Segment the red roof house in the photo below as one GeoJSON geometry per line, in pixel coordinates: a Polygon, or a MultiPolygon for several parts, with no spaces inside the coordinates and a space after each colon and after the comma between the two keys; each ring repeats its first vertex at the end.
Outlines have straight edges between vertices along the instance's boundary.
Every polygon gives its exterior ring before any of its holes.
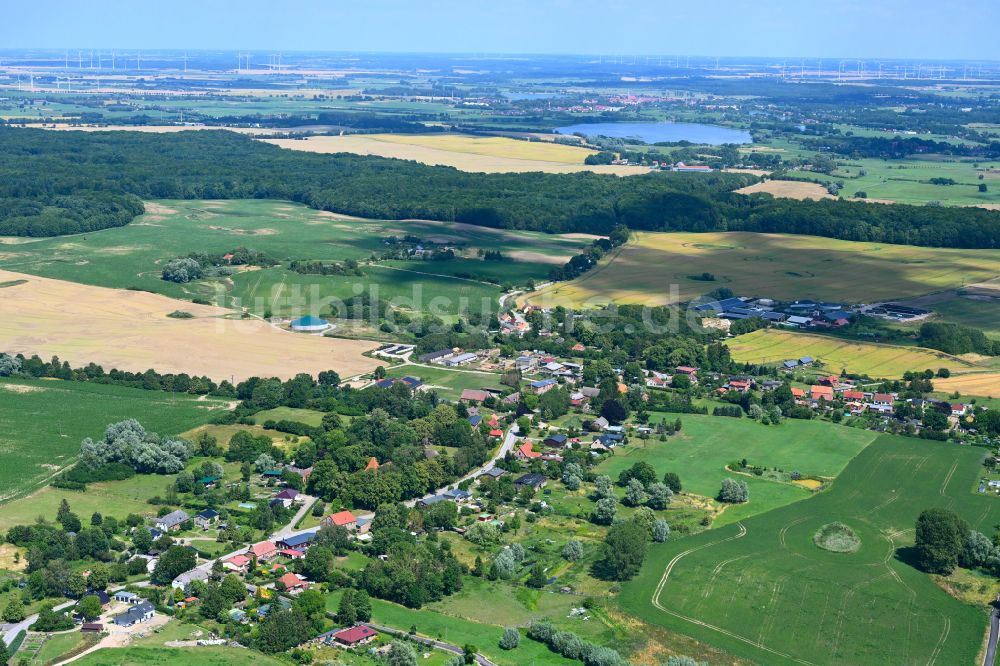
{"type": "Polygon", "coordinates": [[[366,466],[364,471],[375,470],[379,469],[380,465],[375,457],[371,457],[366,466]]]}
{"type": "Polygon", "coordinates": [[[309,587],[309,583],[294,573],[290,572],[283,575],[279,580],[285,587],[286,591],[296,591],[306,589],[309,587]]]}
{"type": "Polygon", "coordinates": [[[295,560],[304,558],[305,554],[301,551],[296,549],[290,548],[286,548],[282,550],[281,549],[280,554],[291,559],[295,560]]]}
{"type": "Polygon", "coordinates": [[[351,628],[341,630],[332,634],[333,640],[345,646],[352,647],[366,644],[372,641],[378,635],[376,631],[365,625],[359,625],[351,628]]]}
{"type": "Polygon", "coordinates": [[[503,431],[497,428],[493,429],[489,431],[489,436],[492,437],[502,437],[504,433],[503,432],[503,431]]]}
{"type": "Polygon", "coordinates": [[[818,400],[822,399],[828,401],[832,401],[834,397],[833,387],[828,386],[812,385],[810,388],[810,397],[814,400],[818,400]]]}
{"type": "Polygon", "coordinates": [[[864,393],[861,391],[844,391],[843,394],[844,399],[850,401],[864,401],[864,393]]]}
{"type": "Polygon", "coordinates": [[[262,541],[249,547],[248,552],[253,554],[259,560],[257,561],[267,560],[277,555],[278,549],[274,543],[270,541],[262,541]]]}
{"type": "Polygon", "coordinates": [[[223,566],[228,569],[241,572],[246,572],[247,568],[251,562],[250,558],[244,555],[239,554],[223,561],[223,566]]]}
{"type": "Polygon", "coordinates": [[[515,457],[519,459],[526,459],[539,458],[542,454],[533,450],[533,445],[531,441],[527,441],[515,450],[515,457]]]}
{"type": "Polygon", "coordinates": [[[356,528],[356,517],[349,511],[344,510],[330,515],[323,519],[322,524],[325,525],[341,526],[350,529],[356,528]]]}

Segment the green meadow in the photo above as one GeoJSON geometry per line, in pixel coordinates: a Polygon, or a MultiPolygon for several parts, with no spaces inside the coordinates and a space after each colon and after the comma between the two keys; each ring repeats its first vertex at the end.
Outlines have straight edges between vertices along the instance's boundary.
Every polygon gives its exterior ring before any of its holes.
{"type": "Polygon", "coordinates": [[[810,491],[795,485],[748,476],[739,476],[726,470],[726,465],[745,458],[749,464],[800,472],[805,476],[836,477],[847,464],[876,438],[875,433],[821,422],[786,419],[778,426],[765,426],[752,420],[694,414],[665,414],[653,413],[650,423],[680,418],[683,425],[680,433],[662,442],[654,438],[644,441],[632,436],[629,445],[615,449],[613,454],[598,466],[597,472],[617,479],[620,472],[640,461],[650,463],[661,478],[665,472],[675,472],[680,476],[684,491],[708,497],[716,497],[725,477],[745,479],[750,489],[750,503],[728,507],[715,521],[716,526],[729,524],[809,497],[810,491]]]}
{"type": "Polygon", "coordinates": [[[876,433],[822,422],[786,419],[778,426],[765,426],[753,420],[702,415],[653,413],[650,423],[681,418],[682,432],[661,442],[654,438],[644,441],[633,436],[627,446],[618,448],[596,470],[615,479],[621,471],[640,461],[648,462],[660,476],[669,471],[679,474],[684,491],[708,497],[717,496],[723,478],[730,477],[746,480],[750,490],[750,503],[730,506],[716,519],[715,525],[724,525],[808,498],[812,492],[798,486],[749,476],[739,476],[726,470],[726,465],[745,458],[749,464],[800,472],[805,476],[834,477],[876,437],[876,433]]]}
{"type": "MultiPolygon", "coordinates": [[[[175,435],[204,423],[225,404],[218,401],[199,401],[195,396],[141,390],[108,385],[50,380],[0,379],[0,448],[5,464],[0,473],[0,500],[8,501],[38,488],[49,478],[73,462],[85,437],[99,438],[108,424],[135,417],[149,430],[165,435],[175,435]]],[[[12,510],[8,505],[3,512],[5,522],[12,510]]],[[[26,522],[34,521],[35,513],[26,522]]]]}
{"type": "MultiPolygon", "coordinates": [[[[437,639],[456,645],[472,645],[499,666],[572,666],[580,663],[550,652],[546,646],[531,640],[522,634],[520,645],[515,651],[503,651],[497,645],[505,627],[499,624],[471,621],[452,615],[446,615],[428,608],[412,609],[393,603],[372,598],[373,621],[405,632],[414,626],[418,635],[437,639]]],[[[342,592],[338,590],[327,595],[327,610],[334,613],[337,609],[342,592]]],[[[479,604],[486,603],[481,597],[479,604]]]]}
{"type": "Polygon", "coordinates": [[[640,575],[625,585],[618,600],[623,609],[647,621],[710,643],[748,660],[768,664],[972,664],[983,642],[988,612],[960,602],[937,587],[930,577],[912,566],[913,527],[918,514],[926,508],[941,507],[957,511],[976,529],[990,533],[1000,517],[1000,502],[995,498],[971,494],[969,485],[980,474],[983,451],[951,444],[882,435],[847,466],[828,490],[806,500],[690,537],[653,546],[640,575]],[[852,553],[834,553],[814,546],[813,534],[833,521],[847,524],[861,539],[860,549],[852,553]]]}
{"type": "Polygon", "coordinates": [[[66,237],[24,240],[0,244],[0,268],[106,287],[136,288],[178,298],[224,300],[226,304],[249,306],[278,315],[288,313],[305,297],[331,298],[344,299],[363,293],[386,299],[398,299],[401,307],[454,315],[465,298],[469,310],[480,310],[483,303],[495,303],[501,289],[482,280],[517,283],[543,279],[552,265],[563,263],[585,245],[587,240],[529,232],[492,229],[461,224],[420,221],[383,221],[341,217],[289,202],[262,200],[171,200],[147,202],[147,212],[127,226],[66,237]],[[207,280],[185,284],[168,283],[159,277],[164,262],[193,252],[224,253],[242,246],[263,252],[277,263],[298,260],[333,262],[351,259],[363,261],[386,250],[385,239],[409,234],[431,242],[453,244],[459,249],[457,258],[444,261],[409,260],[362,267],[363,276],[326,276],[297,274],[283,267],[241,271],[228,280],[207,280]],[[487,262],[477,257],[480,249],[497,249],[509,256],[509,261],[487,262]]]}

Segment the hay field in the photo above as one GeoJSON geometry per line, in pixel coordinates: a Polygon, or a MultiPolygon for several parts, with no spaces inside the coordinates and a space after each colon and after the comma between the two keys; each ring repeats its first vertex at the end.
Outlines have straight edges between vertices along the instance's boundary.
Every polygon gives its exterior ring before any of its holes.
{"type": "Polygon", "coordinates": [[[36,354],[45,357],[56,355],[77,367],[93,361],[106,367],[139,372],[152,368],[160,372],[210,376],[213,380],[244,379],[253,376],[289,378],[302,371],[313,375],[330,368],[346,376],[372,371],[378,364],[360,354],[378,346],[370,341],[337,339],[286,332],[262,321],[228,319],[229,310],[183,302],[151,293],[95,287],[0,270],[0,281],[23,279],[27,282],[5,289],[0,304],[0,349],[13,353],[36,354]],[[181,308],[196,316],[186,320],[167,318],[167,314],[181,308]]]}
{"type": "Polygon", "coordinates": [[[627,611],[648,622],[713,644],[752,663],[773,665],[896,664],[948,665],[973,663],[986,635],[988,612],[951,597],[912,564],[913,526],[920,511],[933,506],[949,507],[968,521],[974,530],[988,530],[1000,519],[1000,504],[993,498],[970,493],[970,485],[980,477],[982,452],[948,443],[882,435],[849,463],[826,492],[721,528],[653,546],[639,575],[624,585],[617,602],[627,611]],[[855,553],[835,553],[819,549],[812,537],[823,525],[836,521],[848,525],[860,539],[860,547],[855,553]]]}
{"type": "Polygon", "coordinates": [[[584,171],[608,174],[629,175],[648,173],[649,169],[642,167],[611,165],[583,165],[584,158],[596,151],[546,142],[530,142],[502,137],[483,137],[452,134],[401,135],[391,134],[372,134],[368,135],[316,136],[302,140],[290,139],[264,139],[264,141],[288,149],[322,153],[334,153],[343,152],[417,161],[425,164],[451,166],[463,171],[495,173],[508,172],[529,172],[570,173],[584,171]]]}
{"type": "Polygon", "coordinates": [[[523,299],[545,307],[564,305],[569,307],[610,302],[661,305],[670,303],[670,285],[676,285],[679,300],[688,300],[723,286],[740,295],[792,300],[798,298],[871,302],[919,295],[987,280],[1000,275],[1000,254],[993,250],[969,250],[934,248],[848,241],[810,236],[738,232],[681,233],[638,232],[631,241],[602,260],[600,265],[576,280],[554,284],[523,299]],[[713,274],[716,280],[699,279],[704,271],[713,274]]]}
{"type": "MultiPolygon", "coordinates": [[[[771,364],[805,356],[811,356],[821,362],[828,371],[839,373],[844,367],[850,372],[864,373],[876,378],[899,378],[907,371],[922,371],[928,369],[948,368],[953,374],[966,373],[979,369],[973,363],[938,351],[922,348],[849,341],[828,336],[771,329],[761,329],[748,334],[735,337],[725,341],[734,359],[739,362],[771,364]]],[[[934,379],[935,387],[946,380],[934,379]]]]}
{"type": "Polygon", "coordinates": [[[799,200],[812,199],[810,200],[831,199],[835,198],[821,185],[814,183],[796,181],[768,180],[735,190],[736,193],[744,194],[767,193],[779,198],[789,198],[799,200]]]}
{"type": "Polygon", "coordinates": [[[957,391],[962,395],[969,395],[989,397],[1000,397],[1000,372],[972,373],[936,379],[934,381],[935,390],[951,393],[957,391]]]}

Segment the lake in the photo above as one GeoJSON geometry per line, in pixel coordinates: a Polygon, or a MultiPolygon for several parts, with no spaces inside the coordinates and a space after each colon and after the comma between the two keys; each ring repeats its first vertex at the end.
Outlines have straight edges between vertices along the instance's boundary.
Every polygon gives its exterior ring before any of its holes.
{"type": "Polygon", "coordinates": [[[617,138],[637,138],[647,143],[688,141],[699,144],[719,145],[727,143],[740,144],[752,143],[750,132],[712,125],[695,123],[647,122],[606,122],[604,123],[582,123],[556,128],[555,133],[566,134],[582,133],[587,136],[595,136],[600,135],[617,138]]]}

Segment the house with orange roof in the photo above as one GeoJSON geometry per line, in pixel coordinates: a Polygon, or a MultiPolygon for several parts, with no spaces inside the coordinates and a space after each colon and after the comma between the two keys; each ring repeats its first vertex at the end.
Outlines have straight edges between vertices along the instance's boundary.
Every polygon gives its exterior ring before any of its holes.
{"type": "Polygon", "coordinates": [[[294,573],[288,572],[278,579],[284,586],[286,590],[291,593],[299,592],[308,588],[309,587],[309,583],[294,573]]]}
{"type": "Polygon", "coordinates": [[[834,396],[833,388],[829,386],[813,385],[810,388],[810,398],[815,401],[824,400],[829,402],[833,400],[834,396]]]}
{"type": "Polygon", "coordinates": [[[532,441],[525,441],[522,445],[515,450],[514,457],[520,460],[539,458],[542,456],[541,452],[534,451],[532,441]]]}
{"type": "Polygon", "coordinates": [[[791,387],[790,391],[795,399],[800,399],[804,398],[805,394],[804,389],[797,387],[791,387]]]}
{"type": "Polygon", "coordinates": [[[379,470],[380,465],[375,457],[371,457],[368,462],[365,468],[365,471],[374,470],[379,470]]]}
{"type": "Polygon", "coordinates": [[[344,510],[325,517],[320,523],[324,526],[340,526],[351,530],[355,529],[357,525],[356,518],[350,511],[344,510]]]}
{"type": "Polygon", "coordinates": [[[503,435],[504,434],[502,430],[498,428],[494,428],[489,431],[489,436],[492,437],[502,437],[503,435]]]}
{"type": "Polygon", "coordinates": [[[278,554],[278,548],[272,541],[263,541],[252,545],[248,549],[248,554],[252,554],[259,561],[266,561],[274,557],[278,554]]]}
{"type": "Polygon", "coordinates": [[[865,397],[864,392],[860,391],[852,390],[844,391],[842,395],[845,401],[863,401],[865,397]]]}

